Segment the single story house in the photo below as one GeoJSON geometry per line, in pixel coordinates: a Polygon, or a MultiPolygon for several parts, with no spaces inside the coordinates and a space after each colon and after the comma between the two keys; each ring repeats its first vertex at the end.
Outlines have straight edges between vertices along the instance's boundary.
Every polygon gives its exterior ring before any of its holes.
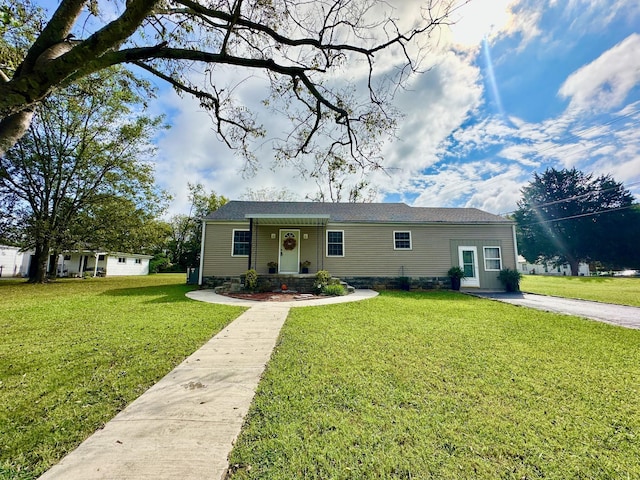
{"type": "Polygon", "coordinates": [[[59,256],[57,266],[58,272],[58,276],[65,277],[82,276],[86,273],[92,276],[122,276],[145,275],[149,274],[149,263],[152,256],[148,255],[135,254],[116,252],[100,252],[88,251],[71,251],[63,253],[59,256]]]}
{"type": "MultiPolygon", "coordinates": [[[[572,276],[571,269],[569,263],[560,264],[550,261],[545,262],[543,261],[534,263],[530,263],[522,256],[518,256],[518,270],[523,274],[536,274],[562,276],[572,276]]],[[[589,266],[587,263],[581,262],[578,266],[578,276],[590,276],[589,266]]]]}
{"type": "Polygon", "coordinates": [[[330,203],[231,201],[204,218],[199,279],[199,284],[213,286],[240,276],[248,269],[254,269],[261,275],[269,275],[270,263],[278,275],[300,276],[302,269],[301,264],[308,265],[310,275],[320,270],[326,270],[357,288],[393,284],[393,279],[409,278],[413,286],[426,288],[448,282],[447,272],[451,266],[461,266],[467,275],[461,286],[485,289],[502,288],[497,276],[502,268],[517,269],[517,252],[514,221],[473,208],[433,208],[411,207],[403,203],[330,203]]]}

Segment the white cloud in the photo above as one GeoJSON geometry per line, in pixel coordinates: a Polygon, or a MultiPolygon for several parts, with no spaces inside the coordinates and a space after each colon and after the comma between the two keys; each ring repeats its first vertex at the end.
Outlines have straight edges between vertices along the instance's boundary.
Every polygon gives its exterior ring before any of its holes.
{"type": "Polygon", "coordinates": [[[609,111],[620,106],[625,100],[630,90],[640,83],[640,35],[633,34],[601,55],[595,60],[570,75],[559,90],[561,97],[570,99],[570,108],[579,111],[591,111],[596,112],[609,111]]]}
{"type": "Polygon", "coordinates": [[[497,35],[504,30],[510,30],[513,17],[510,11],[510,7],[514,0],[474,0],[458,8],[453,15],[454,24],[451,27],[454,44],[478,47],[485,36],[497,35]]]}
{"type": "Polygon", "coordinates": [[[528,174],[519,165],[506,165],[498,162],[486,160],[472,162],[460,165],[450,164],[442,167],[440,171],[434,174],[424,175],[415,179],[412,186],[415,191],[420,193],[412,204],[418,206],[456,206],[473,207],[495,213],[504,213],[513,210],[517,200],[521,197],[520,190],[528,174]]]}
{"type": "Polygon", "coordinates": [[[459,127],[474,109],[480,105],[482,94],[478,69],[467,62],[465,57],[448,53],[433,68],[416,79],[409,90],[398,96],[398,106],[405,115],[399,126],[398,139],[388,145],[385,151],[385,166],[392,175],[391,179],[382,175],[372,177],[387,190],[391,190],[413,176],[418,172],[438,161],[441,145],[454,129],[459,127]]]}

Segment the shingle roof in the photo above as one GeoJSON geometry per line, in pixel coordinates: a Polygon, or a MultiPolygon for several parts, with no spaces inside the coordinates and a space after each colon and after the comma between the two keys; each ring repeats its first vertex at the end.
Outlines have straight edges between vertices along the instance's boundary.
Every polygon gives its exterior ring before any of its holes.
{"type": "Polygon", "coordinates": [[[245,201],[231,201],[206,216],[204,220],[231,221],[243,221],[253,215],[298,215],[302,218],[306,215],[328,215],[331,222],[362,223],[512,223],[510,220],[475,208],[445,208],[411,207],[403,203],[331,203],[309,202],[267,202],[245,201]]]}

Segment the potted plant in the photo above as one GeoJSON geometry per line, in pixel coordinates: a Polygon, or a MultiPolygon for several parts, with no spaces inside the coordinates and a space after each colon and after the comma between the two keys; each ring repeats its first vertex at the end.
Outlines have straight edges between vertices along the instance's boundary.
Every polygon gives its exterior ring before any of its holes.
{"type": "Polygon", "coordinates": [[[519,292],[520,290],[519,285],[522,275],[519,271],[506,268],[499,272],[498,278],[504,286],[507,292],[519,292]]]}
{"type": "Polygon", "coordinates": [[[268,262],[268,273],[271,274],[275,274],[276,272],[277,266],[278,266],[276,262],[270,261],[272,262],[268,262]]]}
{"type": "Polygon", "coordinates": [[[304,275],[305,274],[309,273],[309,268],[311,264],[311,262],[307,260],[301,262],[301,271],[304,275]]]}
{"type": "Polygon", "coordinates": [[[451,286],[452,290],[456,290],[456,291],[460,290],[461,284],[461,280],[465,278],[464,271],[458,266],[453,266],[448,270],[447,274],[451,281],[451,286]]]}

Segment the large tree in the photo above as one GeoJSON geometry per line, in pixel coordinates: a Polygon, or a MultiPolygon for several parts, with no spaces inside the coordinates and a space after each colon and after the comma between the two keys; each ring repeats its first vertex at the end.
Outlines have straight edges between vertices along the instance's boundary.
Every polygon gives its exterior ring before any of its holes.
{"type": "MultiPolygon", "coordinates": [[[[14,224],[21,225],[23,245],[35,249],[35,267],[31,277],[31,281],[40,282],[45,280],[48,255],[77,244],[89,244],[99,238],[95,218],[109,218],[106,212],[111,212],[110,229],[122,229],[127,215],[141,209],[149,214],[158,213],[164,195],[155,188],[152,165],[149,160],[154,151],[149,141],[162,120],[138,113],[141,99],[131,87],[128,72],[109,69],[88,76],[62,92],[51,95],[37,106],[34,119],[26,135],[0,159],[0,198],[7,198],[13,205],[14,224]],[[123,217],[113,214],[118,208],[125,213],[123,217]]],[[[109,248],[103,244],[92,246],[96,248],[109,248]]]]}
{"type": "Polygon", "coordinates": [[[253,113],[240,103],[235,86],[247,77],[263,77],[269,93],[264,100],[291,125],[289,132],[277,132],[273,143],[278,160],[288,166],[301,164],[300,159],[309,154],[319,170],[339,157],[348,165],[363,168],[379,166],[381,135],[392,132],[397,112],[392,109],[393,94],[415,73],[419,72],[431,38],[447,22],[454,8],[452,0],[426,0],[424,5],[378,0],[331,0],[312,2],[305,0],[169,0],[124,0],[114,1],[60,0],[58,7],[41,26],[25,0],[5,0],[4,27],[22,25],[25,31],[21,44],[6,39],[11,60],[0,64],[0,155],[27,131],[34,109],[56,90],[65,89],[84,76],[115,65],[128,64],[173,86],[178,92],[194,96],[211,114],[216,136],[255,163],[250,140],[266,134],[253,113]]]}
{"type": "Polygon", "coordinates": [[[208,214],[216,210],[228,202],[227,198],[217,194],[213,191],[207,193],[203,185],[199,184],[188,184],[190,207],[188,215],[181,214],[173,216],[170,221],[171,231],[168,243],[168,251],[172,263],[180,265],[181,269],[186,270],[186,268],[199,265],[199,261],[202,232],[202,220],[208,214]]]}
{"type": "Polygon", "coordinates": [[[578,266],[580,262],[598,261],[616,266],[640,264],[637,244],[640,232],[640,217],[630,192],[608,175],[598,177],[573,169],[558,170],[551,168],[541,174],[535,173],[534,178],[522,191],[523,196],[514,217],[518,225],[518,247],[521,254],[531,263],[541,260],[568,263],[571,267],[572,275],[578,275],[578,266]]]}

